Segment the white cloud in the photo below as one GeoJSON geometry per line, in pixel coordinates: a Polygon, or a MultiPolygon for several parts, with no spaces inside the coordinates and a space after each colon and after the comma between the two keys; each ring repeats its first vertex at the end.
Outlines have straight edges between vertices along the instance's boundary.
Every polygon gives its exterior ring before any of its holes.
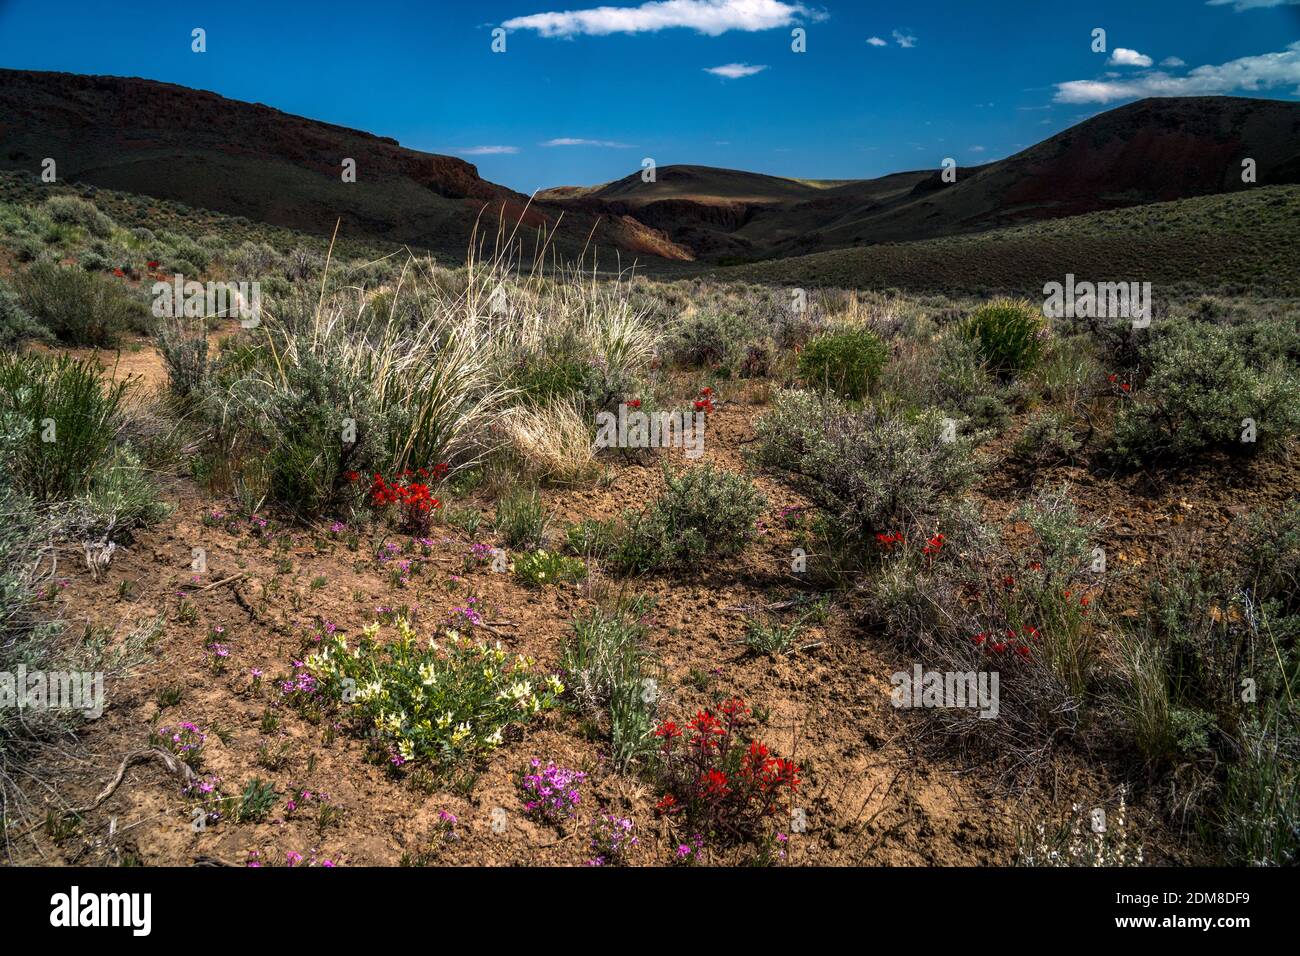
{"type": "Polygon", "coordinates": [[[1187,64],[1180,57],[1171,56],[1164,59],[1159,64],[1164,67],[1175,68],[1182,67],[1187,64]]]}
{"type": "Polygon", "coordinates": [[[976,145],[969,148],[969,152],[977,153],[981,153],[986,151],[986,147],[982,145],[976,145]]]}
{"type": "Polygon", "coordinates": [[[610,148],[631,148],[631,144],[612,141],[608,141],[579,138],[562,137],[549,140],[539,145],[546,147],[584,146],[610,148]]]}
{"type": "Polygon", "coordinates": [[[506,20],[502,25],[507,29],[535,31],[544,37],[654,32],[669,28],[687,28],[709,36],[717,36],[732,30],[753,32],[789,26],[800,18],[817,21],[825,18],[825,14],[809,9],[801,3],[787,3],[780,0],[658,0],[633,7],[604,6],[572,11],[538,13],[506,20]]]}
{"type": "Polygon", "coordinates": [[[461,155],[487,155],[516,154],[519,152],[519,148],[515,146],[503,145],[482,145],[451,150],[451,152],[461,155]]]}
{"type": "Polygon", "coordinates": [[[891,35],[900,47],[905,48],[913,48],[916,44],[917,39],[914,35],[905,34],[896,29],[892,31],[891,35]]]}
{"type": "Polygon", "coordinates": [[[1152,66],[1153,62],[1152,58],[1135,50],[1120,47],[1115,49],[1107,62],[1112,65],[1146,67],[1152,66]]]}
{"type": "Polygon", "coordinates": [[[1289,45],[1285,51],[1238,58],[1220,65],[1202,65],[1179,77],[1157,70],[1126,79],[1111,81],[1074,80],[1056,84],[1055,101],[1065,103],[1107,103],[1119,100],[1147,97],[1217,95],[1239,92],[1253,93],[1296,84],[1295,94],[1300,96],[1300,40],[1289,45]]]}
{"type": "Polygon", "coordinates": [[[705,72],[731,79],[743,78],[754,75],[766,69],[767,65],[753,65],[737,63],[732,63],[705,69],[705,72]]]}
{"type": "Polygon", "coordinates": [[[867,43],[875,47],[883,47],[888,45],[885,40],[877,36],[872,36],[866,40],[867,43]]]}
{"type": "Polygon", "coordinates": [[[1269,8],[1286,5],[1295,5],[1300,4],[1300,0],[1207,0],[1207,5],[1218,6],[1234,3],[1234,11],[1239,12],[1251,9],[1269,8]]]}

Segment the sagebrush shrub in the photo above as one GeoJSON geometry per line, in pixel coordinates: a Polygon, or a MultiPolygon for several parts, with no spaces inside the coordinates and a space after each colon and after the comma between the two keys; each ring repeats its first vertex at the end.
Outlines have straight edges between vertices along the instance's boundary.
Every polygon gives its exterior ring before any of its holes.
{"type": "Polygon", "coordinates": [[[19,297],[4,280],[0,279],[0,349],[15,349],[25,340],[52,341],[53,336],[50,330],[38,322],[24,309],[19,297]]]}
{"type": "Polygon", "coordinates": [[[961,326],[962,333],[976,345],[981,358],[993,372],[1004,377],[1031,369],[1037,363],[1042,353],[1047,327],[1042,311],[1025,300],[998,299],[977,308],[961,326]]]}
{"type": "Polygon", "coordinates": [[[1180,323],[1153,340],[1145,352],[1152,370],[1139,392],[1129,393],[1115,423],[1114,452],[1119,460],[1136,465],[1162,461],[1185,462],[1202,453],[1213,450],[1247,453],[1266,448],[1300,433],[1300,380],[1294,368],[1278,358],[1262,368],[1248,362],[1249,352],[1230,330],[1200,323],[1180,323]],[[1254,424],[1254,441],[1242,441],[1247,433],[1247,418],[1254,424]]]}
{"type": "Polygon", "coordinates": [[[798,368],[801,378],[809,387],[831,391],[844,398],[856,400],[866,397],[878,380],[889,356],[888,348],[875,332],[864,327],[828,331],[813,338],[799,355],[798,368]]]}
{"type": "Polygon", "coordinates": [[[264,359],[265,353],[235,350],[226,353],[204,392],[203,411],[211,426],[215,454],[220,464],[249,483],[246,504],[255,508],[263,496],[307,516],[327,510],[349,486],[344,475],[350,471],[370,473],[389,470],[386,453],[392,422],[376,411],[373,397],[362,383],[336,364],[332,355],[303,354],[269,379],[246,374],[247,367],[264,359]],[[343,439],[344,419],[350,419],[350,442],[343,439]]]}
{"type": "Polygon", "coordinates": [[[62,341],[75,345],[102,346],[114,345],[122,331],[141,321],[146,311],[143,305],[130,297],[120,283],[100,275],[42,260],[16,275],[15,284],[25,309],[62,341]]]}
{"type": "Polygon", "coordinates": [[[179,322],[174,322],[160,328],[157,335],[158,347],[167,369],[169,390],[178,398],[185,399],[200,391],[206,379],[208,366],[208,339],[203,325],[194,326],[179,322]]]}
{"type": "Polygon", "coordinates": [[[689,367],[710,367],[726,377],[738,370],[746,354],[749,341],[755,337],[752,324],[739,314],[729,311],[705,309],[695,312],[679,320],[670,331],[666,345],[670,358],[677,364],[689,367]]]}
{"type": "Polygon", "coordinates": [[[744,476],[705,464],[673,474],[665,470],[666,491],[643,512],[626,516],[628,527],[616,544],[610,559],[623,571],[638,572],[696,567],[710,557],[724,557],[739,553],[754,534],[755,521],[768,505],[765,496],[744,476]]]}
{"type": "Polygon", "coordinates": [[[110,237],[114,225],[112,219],[98,209],[93,202],[76,196],[66,195],[58,195],[48,199],[41,209],[56,223],[82,227],[93,236],[102,237],[110,237]]]}
{"type": "Polygon", "coordinates": [[[812,497],[826,510],[841,534],[850,541],[869,542],[876,534],[931,525],[973,481],[977,470],[968,438],[947,433],[943,417],[933,409],[911,417],[870,407],[851,410],[834,400],[821,399],[806,392],[790,391],[778,394],[772,411],[758,422],[754,458],[760,464],[783,469],[802,477],[812,497]]]}

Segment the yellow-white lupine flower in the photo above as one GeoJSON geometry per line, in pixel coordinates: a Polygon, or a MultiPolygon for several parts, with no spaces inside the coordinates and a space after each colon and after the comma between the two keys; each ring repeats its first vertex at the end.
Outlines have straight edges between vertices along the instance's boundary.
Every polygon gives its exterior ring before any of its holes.
{"type": "Polygon", "coordinates": [[[396,625],[399,636],[403,641],[412,641],[415,637],[415,632],[409,621],[405,616],[397,617],[396,625]]]}
{"type": "Polygon", "coordinates": [[[415,755],[413,746],[409,740],[403,739],[398,742],[398,751],[403,760],[410,761],[414,760],[415,755]]]}
{"type": "Polygon", "coordinates": [[[419,673],[422,683],[426,686],[430,686],[435,683],[437,674],[431,662],[427,662],[419,667],[419,673]]]}
{"type": "Polygon", "coordinates": [[[437,727],[440,729],[445,729],[452,724],[452,713],[449,711],[437,719],[437,727]]]}
{"type": "Polygon", "coordinates": [[[363,627],[362,632],[364,637],[372,639],[376,637],[380,629],[380,624],[377,622],[373,622],[363,627]]]}
{"type": "Polygon", "coordinates": [[[451,739],[451,744],[458,744],[467,738],[470,734],[471,730],[470,726],[467,722],[463,722],[457,725],[452,734],[451,739]]]}
{"type": "Polygon", "coordinates": [[[557,696],[564,692],[564,686],[557,676],[553,674],[546,677],[546,682],[549,689],[557,696]]]}
{"type": "Polygon", "coordinates": [[[487,746],[494,748],[501,745],[502,741],[502,732],[499,727],[494,733],[489,736],[486,740],[487,746]]]}

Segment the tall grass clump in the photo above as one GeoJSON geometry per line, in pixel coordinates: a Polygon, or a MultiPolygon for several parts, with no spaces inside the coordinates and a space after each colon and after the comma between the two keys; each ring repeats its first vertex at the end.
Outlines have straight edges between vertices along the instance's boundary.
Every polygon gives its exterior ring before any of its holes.
{"type": "Polygon", "coordinates": [[[0,408],[21,432],[11,447],[10,474],[15,488],[41,501],[69,500],[89,490],[97,468],[106,463],[123,423],[125,399],[132,383],[128,378],[109,383],[94,359],[76,359],[66,356],[0,354],[0,408]]]}
{"type": "Polygon", "coordinates": [[[568,690],[578,705],[610,738],[612,758],[621,769],[653,749],[653,730],[658,698],[657,682],[651,677],[650,656],[644,645],[641,603],[622,601],[609,608],[597,607],[575,618],[560,661],[568,690]]]}
{"type": "Polygon", "coordinates": [[[398,471],[447,463],[456,469],[481,459],[509,391],[494,372],[495,343],[488,316],[463,294],[453,295],[424,280],[414,265],[398,279],[398,293],[408,281],[415,287],[411,298],[379,297],[361,290],[344,288],[317,297],[290,300],[219,362],[206,396],[220,460],[262,464],[265,470],[249,498],[267,497],[303,512],[317,512],[334,504],[345,487],[347,471],[398,471]]]}

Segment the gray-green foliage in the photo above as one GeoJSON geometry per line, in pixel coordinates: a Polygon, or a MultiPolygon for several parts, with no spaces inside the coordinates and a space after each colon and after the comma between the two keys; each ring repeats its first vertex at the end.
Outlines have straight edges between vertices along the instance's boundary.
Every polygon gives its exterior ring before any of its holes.
{"type": "Polygon", "coordinates": [[[1251,347],[1250,329],[1236,329],[1197,322],[1180,322],[1152,340],[1144,353],[1152,371],[1115,420],[1114,447],[1120,460],[1136,463],[1163,461],[1184,462],[1212,449],[1247,453],[1273,445],[1300,432],[1300,382],[1295,367],[1282,356],[1251,347]],[[1244,441],[1249,420],[1254,424],[1255,441],[1244,441]]]}
{"type": "Polygon", "coordinates": [[[18,296],[4,280],[0,279],[0,349],[13,349],[26,340],[53,341],[53,336],[49,329],[37,322],[24,308],[18,296]]]}
{"type": "Polygon", "coordinates": [[[953,432],[936,410],[930,410],[911,416],[881,410],[872,406],[851,410],[839,402],[800,391],[786,391],[776,397],[773,410],[758,423],[754,459],[760,464],[785,470],[803,478],[812,497],[828,512],[835,527],[848,539],[868,542],[874,534],[934,525],[936,519],[955,504],[960,495],[972,482],[977,472],[969,439],[953,432]]]}
{"type": "Polygon", "coordinates": [[[611,559],[620,570],[634,572],[691,568],[701,565],[706,559],[730,556],[739,553],[754,534],[756,521],[767,505],[766,498],[747,477],[706,464],[685,469],[675,474],[665,469],[666,492],[642,512],[626,514],[627,530],[615,543],[611,559]]]}

